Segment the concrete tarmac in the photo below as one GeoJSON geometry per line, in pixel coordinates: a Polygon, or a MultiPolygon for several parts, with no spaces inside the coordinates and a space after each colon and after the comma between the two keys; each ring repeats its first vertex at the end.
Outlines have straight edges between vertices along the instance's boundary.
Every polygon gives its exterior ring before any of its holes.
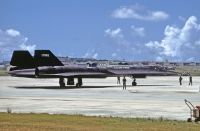
{"type": "Polygon", "coordinates": [[[122,85],[117,85],[117,78],[95,79],[83,79],[83,87],[79,88],[68,86],[65,88],[60,88],[58,84],[58,79],[40,79],[18,78],[7,76],[2,76],[0,79],[0,112],[7,112],[7,108],[11,108],[12,112],[21,113],[34,113],[67,114],[79,114],[97,116],[113,116],[126,117],[157,118],[162,117],[170,119],[185,120],[190,116],[189,109],[185,104],[184,99],[191,101],[195,105],[200,105],[200,77],[193,77],[193,86],[188,86],[189,77],[183,77],[183,84],[181,87],[178,82],[178,76],[156,77],[148,77],[145,79],[137,79],[138,86],[132,87],[131,84],[132,80],[127,77],[127,90],[122,90],[122,85]]]}

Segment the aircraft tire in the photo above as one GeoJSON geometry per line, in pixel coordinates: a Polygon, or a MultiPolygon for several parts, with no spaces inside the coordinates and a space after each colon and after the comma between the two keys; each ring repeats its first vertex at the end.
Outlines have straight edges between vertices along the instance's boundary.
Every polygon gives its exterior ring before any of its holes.
{"type": "Polygon", "coordinates": [[[65,87],[65,83],[60,83],[60,87],[65,87]]]}
{"type": "Polygon", "coordinates": [[[59,83],[60,87],[65,87],[65,85],[64,78],[59,78],[59,83]]]}
{"type": "Polygon", "coordinates": [[[132,86],[136,86],[137,84],[137,82],[133,81],[132,84],[132,86]]]}
{"type": "Polygon", "coordinates": [[[76,87],[81,87],[83,85],[80,83],[76,83],[76,87]]]}

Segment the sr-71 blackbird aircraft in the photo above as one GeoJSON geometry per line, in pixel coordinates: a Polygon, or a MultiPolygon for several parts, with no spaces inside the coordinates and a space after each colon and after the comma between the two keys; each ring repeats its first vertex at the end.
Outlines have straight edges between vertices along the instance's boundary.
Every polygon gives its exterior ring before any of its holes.
{"type": "Polygon", "coordinates": [[[117,67],[83,67],[76,65],[73,66],[65,65],[49,50],[35,50],[34,56],[31,55],[28,51],[24,50],[17,50],[13,52],[13,53],[10,64],[11,66],[9,72],[11,76],[19,77],[36,78],[59,78],[59,83],[60,87],[65,87],[65,78],[67,78],[67,85],[75,85],[74,80],[76,77],[77,79],[76,87],[81,87],[83,83],[82,82],[82,78],[96,78],[117,77],[123,77],[128,76],[133,78],[134,79],[132,83],[133,86],[137,84],[135,80],[137,78],[145,78],[146,76],[157,75],[157,76],[176,75],[176,73],[172,71],[171,71],[167,68],[156,66],[139,66],[121,67],[115,66],[117,67]]]}

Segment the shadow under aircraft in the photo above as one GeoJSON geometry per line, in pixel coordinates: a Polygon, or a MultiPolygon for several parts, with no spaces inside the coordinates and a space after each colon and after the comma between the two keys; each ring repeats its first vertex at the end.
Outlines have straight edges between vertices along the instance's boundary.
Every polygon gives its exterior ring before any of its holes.
{"type": "Polygon", "coordinates": [[[136,78],[146,78],[146,76],[160,76],[177,75],[177,73],[165,67],[157,66],[128,66],[122,67],[124,66],[104,67],[83,67],[78,65],[68,66],[70,65],[65,65],[49,50],[35,50],[34,56],[31,55],[28,51],[24,50],[17,50],[13,52],[13,53],[10,64],[11,65],[10,69],[8,73],[12,76],[16,77],[37,78],[35,79],[46,78],[58,78],[60,87],[64,88],[66,84],[68,85],[76,85],[76,87],[81,87],[83,84],[82,79],[85,78],[96,78],[117,77],[129,77],[133,78],[132,86],[136,86],[137,85],[136,80],[136,78]],[[77,83],[75,84],[74,79],[77,79],[77,83]],[[65,79],[67,79],[67,83],[65,83],[65,79]]]}

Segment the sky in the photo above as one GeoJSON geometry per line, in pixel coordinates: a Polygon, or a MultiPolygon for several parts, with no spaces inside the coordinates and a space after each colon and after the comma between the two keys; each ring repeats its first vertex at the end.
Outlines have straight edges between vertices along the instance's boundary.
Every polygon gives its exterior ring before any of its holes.
{"type": "Polygon", "coordinates": [[[199,10],[200,0],[124,0],[0,0],[0,61],[5,60],[9,60],[12,54],[13,50],[29,50],[32,54],[35,49],[48,49],[58,56],[80,57],[87,58],[105,59],[116,60],[142,61],[146,60],[151,61],[163,61],[167,60],[172,61],[200,61],[200,8],[199,10]]]}

